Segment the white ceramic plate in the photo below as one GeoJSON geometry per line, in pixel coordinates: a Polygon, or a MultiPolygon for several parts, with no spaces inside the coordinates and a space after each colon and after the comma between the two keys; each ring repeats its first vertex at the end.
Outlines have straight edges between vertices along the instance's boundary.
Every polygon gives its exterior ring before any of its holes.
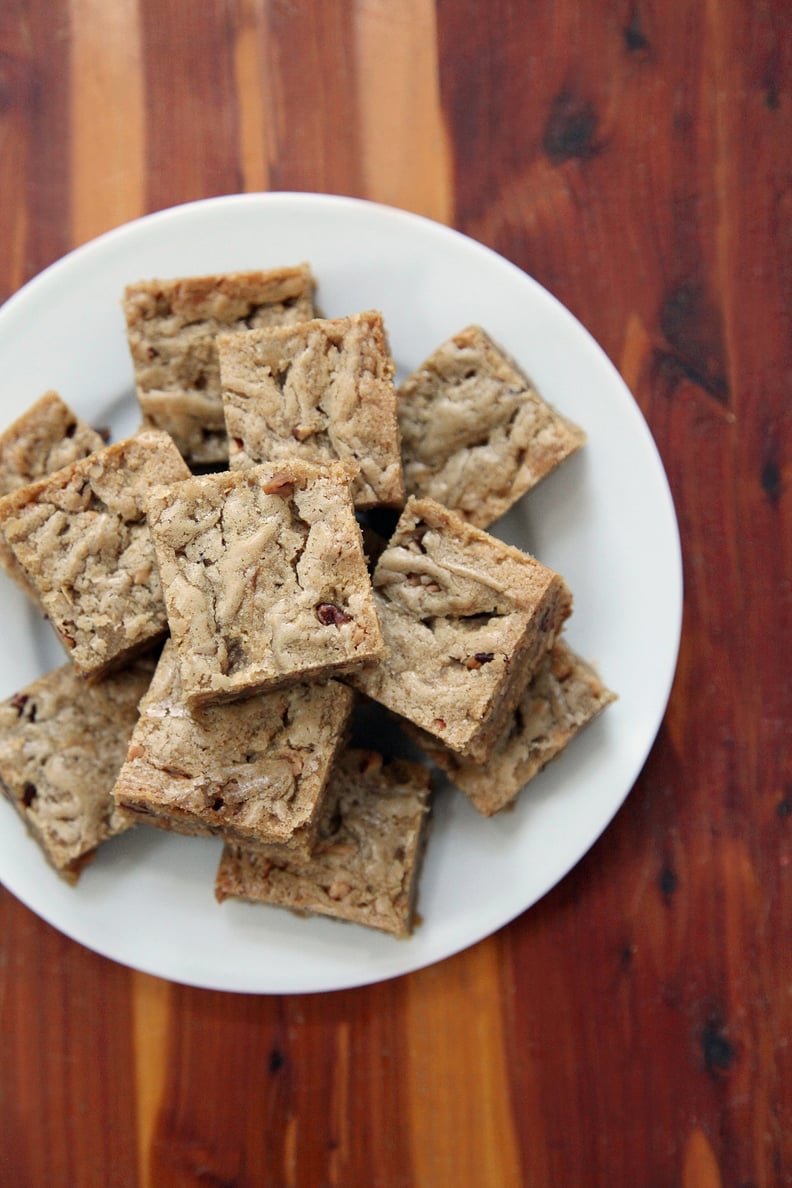
{"type": "MultiPolygon", "coordinates": [[[[440,342],[471,322],[481,323],[525,367],[547,399],[587,429],[588,445],[521,501],[493,530],[564,574],[576,600],[566,636],[620,698],[523,792],[515,811],[489,820],[479,817],[461,795],[441,793],[420,889],[421,923],[412,940],[402,941],[329,920],[302,920],[283,910],[214,901],[213,884],[220,843],[140,828],[106,845],[73,889],[52,873],[8,804],[0,803],[0,878],[12,893],[62,932],[101,954],[151,974],[200,987],[271,993],[322,991],[375,982],[434,963],[490,934],[536,902],[579,860],[610,822],[641,770],[664,713],[676,662],[681,622],[682,584],[678,530],[665,474],[643,416],[609,360],[571,314],[533,280],[493,252],[447,228],[394,209],[342,197],[278,193],[210,199],[152,215],[105,235],[70,254],[37,277],[0,309],[0,429],[50,387],[94,424],[110,426],[116,440],[138,424],[120,298],[124,284],[138,279],[310,262],[319,280],[318,300],[328,316],[376,307],[383,311],[397,365],[402,373],[416,367],[440,342]]],[[[5,697],[64,659],[54,636],[12,583],[0,574],[4,644],[0,697],[5,697]]]]}

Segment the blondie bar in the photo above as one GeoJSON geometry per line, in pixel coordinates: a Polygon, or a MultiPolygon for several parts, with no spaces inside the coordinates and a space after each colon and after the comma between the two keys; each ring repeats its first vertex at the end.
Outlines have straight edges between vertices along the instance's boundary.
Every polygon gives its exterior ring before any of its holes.
{"type": "Polygon", "coordinates": [[[293,324],[314,316],[314,279],[307,265],[259,271],[250,271],[163,280],[140,281],[125,288],[123,304],[139,402],[146,426],[164,429],[171,434],[184,456],[192,465],[226,463],[228,452],[215,341],[218,332],[272,325],[293,324]]]}
{"type": "Polygon", "coordinates": [[[615,699],[615,694],[604,685],[594,669],[573,652],[563,640],[557,640],[552,651],[545,659],[512,713],[508,723],[488,760],[482,763],[452,752],[436,739],[417,731],[414,736],[430,758],[445,772],[453,784],[466,794],[478,811],[488,817],[511,805],[523,787],[549,762],[561,752],[579,731],[615,699]]]}
{"type": "Polygon", "coordinates": [[[347,678],[355,687],[463,754],[486,759],[524,687],[552,645],[571,608],[571,596],[562,578],[532,557],[478,529],[434,501],[410,497],[386,550],[382,552],[373,575],[374,597],[386,647],[386,659],[347,678]]]}
{"type": "Polygon", "coordinates": [[[307,861],[297,861],[227,844],[219,865],[215,890],[218,901],[233,898],[285,907],[298,912],[331,916],[404,937],[412,932],[419,871],[429,823],[430,791],[429,773],[423,765],[397,758],[385,763],[379,753],[352,748],[342,753],[331,774],[328,793],[313,854],[307,861]]]}
{"type": "Polygon", "coordinates": [[[166,618],[154,552],[145,516],[145,499],[153,483],[188,478],[190,472],[168,434],[145,430],[137,435],[94,452],[87,457],[5,497],[0,503],[0,527],[79,673],[92,679],[154,642],[166,632],[166,618]]]}
{"type": "Polygon", "coordinates": [[[138,704],[151,678],[154,663],[140,659],[95,686],[88,686],[68,663],[38,679],[0,704],[0,788],[19,814],[49,862],[65,880],[74,883],[100,843],[126,829],[132,821],[116,808],[111,793],[138,715],[138,704]]]}
{"type": "Polygon", "coordinates": [[[352,461],[359,469],[352,489],[356,507],[363,508],[383,504],[401,507],[404,501],[400,440],[393,379],[394,369],[380,312],[370,311],[338,319],[316,319],[294,326],[253,330],[217,338],[231,468],[298,456],[319,463],[340,459],[352,461]]]}
{"type": "MultiPolygon", "coordinates": [[[[49,390],[24,412],[0,437],[0,497],[7,495],[90,454],[106,445],[102,436],[75,414],[56,392],[49,390]]],[[[35,590],[26,577],[23,569],[0,532],[0,564],[31,598],[36,598],[35,590]]]]}
{"type": "Polygon", "coordinates": [[[514,502],[585,442],[585,433],[544,401],[526,375],[479,326],[470,326],[441,345],[400,388],[398,405],[407,493],[432,497],[483,529],[508,510],[514,502]]]}
{"type": "Polygon", "coordinates": [[[154,824],[186,834],[216,834],[241,843],[291,845],[306,857],[309,852],[332,760],[345,734],[354,694],[333,680],[294,684],[287,689],[261,694],[231,705],[210,706],[191,714],[184,700],[174,646],[169,639],[164,648],[152,683],[140,706],[140,716],[113,793],[117,805],[154,824]]]}
{"type": "Polygon", "coordinates": [[[350,471],[340,462],[322,468],[298,459],[194,478],[154,490],[149,501],[149,523],[156,548],[171,634],[177,648],[185,700],[192,707],[264,691],[300,679],[343,672],[380,657],[382,641],[350,490],[350,471]]]}

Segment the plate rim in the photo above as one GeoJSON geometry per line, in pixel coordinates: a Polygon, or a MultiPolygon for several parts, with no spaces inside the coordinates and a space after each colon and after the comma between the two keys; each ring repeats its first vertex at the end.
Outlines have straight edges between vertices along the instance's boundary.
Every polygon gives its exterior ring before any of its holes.
{"type": "Polygon", "coordinates": [[[446,236],[508,268],[523,283],[527,282],[572,328],[575,335],[610,373],[609,379],[629,398],[624,407],[632,410],[634,427],[640,427],[645,445],[653,455],[659,487],[653,494],[661,496],[663,515],[672,534],[665,544],[670,550],[674,604],[668,608],[671,645],[667,655],[662,685],[657,685],[656,708],[651,728],[647,730],[629,782],[584,848],[575,851],[537,895],[493,924],[488,920],[466,938],[436,954],[425,954],[416,961],[399,962],[403,967],[384,972],[359,970],[356,975],[322,985],[297,985],[273,988],[224,984],[223,979],[211,981],[193,974],[162,970],[118,955],[110,944],[86,940],[75,927],[29,903],[0,871],[0,882],[30,910],[67,937],[107,959],[178,984],[237,993],[274,994],[326,993],[368,985],[414,972],[461,952],[507,925],[534,906],[569,874],[604,834],[634,788],[654,746],[666,714],[679,659],[684,601],[684,575],[681,537],[672,493],[662,456],[644,414],[612,360],[575,315],[534,277],[487,245],[450,226],[414,212],[359,197],[288,190],[211,196],[150,212],[105,231],[53,261],[7,298],[0,308],[0,337],[9,321],[25,316],[27,302],[35,301],[55,273],[56,277],[103,251],[145,231],[148,226],[181,219],[187,213],[199,217],[202,211],[241,206],[324,206],[346,211],[364,209],[406,226],[419,226],[433,235],[446,236]]]}

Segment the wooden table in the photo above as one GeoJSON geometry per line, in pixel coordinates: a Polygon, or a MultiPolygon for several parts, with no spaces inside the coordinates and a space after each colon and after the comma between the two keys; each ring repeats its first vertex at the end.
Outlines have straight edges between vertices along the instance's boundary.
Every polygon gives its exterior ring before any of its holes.
{"type": "Polygon", "coordinates": [[[0,896],[0,1184],[20,1188],[132,1185],[546,1186],[776,1186],[792,1183],[792,792],[790,687],[792,364],[792,12],[784,0],[484,2],[412,0],[3,0],[0,20],[0,299],[75,245],[142,213],[196,198],[244,190],[310,190],[364,196],[428,215],[485,242],[536,277],[581,319],[619,367],[655,434],[677,504],[686,568],[685,622],[678,672],[665,721],[645,768],[617,819],[578,867],[534,908],[487,940],[436,967],[368,988],[315,996],[240,996],[187,988],[124,969],[63,938],[3,890],[0,896]]]}

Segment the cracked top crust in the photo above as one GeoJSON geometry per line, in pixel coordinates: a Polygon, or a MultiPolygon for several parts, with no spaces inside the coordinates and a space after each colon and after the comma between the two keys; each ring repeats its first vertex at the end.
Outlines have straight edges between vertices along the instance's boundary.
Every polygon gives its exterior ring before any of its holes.
{"type": "Polygon", "coordinates": [[[154,663],[141,660],[108,677],[98,686],[88,686],[69,663],[54,670],[0,704],[0,784],[52,866],[69,882],[76,881],[84,864],[100,843],[124,830],[131,824],[128,817],[116,809],[111,792],[138,715],[138,704],[151,678],[154,663]]]}
{"type": "Polygon", "coordinates": [[[339,462],[323,468],[295,460],[195,478],[154,491],[149,501],[149,521],[156,548],[171,633],[178,649],[185,699],[192,706],[238,697],[309,677],[350,670],[382,655],[382,641],[350,490],[350,470],[339,462]]]}
{"type": "Polygon", "coordinates": [[[617,697],[602,682],[594,669],[559,638],[522,695],[490,757],[483,763],[458,755],[427,735],[417,732],[415,736],[428,755],[447,775],[453,784],[467,795],[478,811],[488,817],[512,804],[524,785],[565,748],[578,732],[617,697]]]}
{"type": "Polygon", "coordinates": [[[192,714],[184,701],[174,644],[168,640],[149,689],[140,706],[140,717],[113,794],[118,804],[146,817],[147,821],[188,834],[216,834],[245,843],[293,843],[307,854],[333,758],[344,736],[353,701],[353,692],[332,681],[301,683],[230,705],[210,706],[192,714]]]}
{"type": "Polygon", "coordinates": [[[336,319],[315,319],[293,327],[281,327],[221,336],[217,341],[232,468],[296,456],[321,464],[336,459],[352,461],[359,469],[352,489],[356,506],[363,508],[383,504],[400,507],[404,500],[400,440],[393,380],[394,369],[380,312],[372,311],[336,319]]]}
{"type": "Polygon", "coordinates": [[[219,365],[214,341],[219,332],[271,325],[289,325],[314,317],[314,280],[308,265],[294,267],[139,282],[125,287],[123,305],[138,397],[146,425],[168,430],[186,459],[197,465],[228,461],[228,447],[222,404],[219,365]]]}
{"type": "Polygon", "coordinates": [[[398,405],[407,493],[431,497],[484,529],[586,440],[583,431],[544,401],[526,375],[479,326],[470,326],[444,343],[400,387],[398,405]]]}
{"type": "Polygon", "coordinates": [[[430,788],[428,771],[423,765],[397,758],[386,764],[377,752],[350,748],[340,756],[332,773],[313,854],[305,863],[231,846],[225,848],[216,879],[216,896],[219,901],[231,898],[286,907],[299,912],[324,914],[405,937],[411,933],[419,869],[429,821],[430,788]]]}
{"type": "Polygon", "coordinates": [[[461,752],[484,757],[495,743],[498,730],[571,611],[571,596],[561,577],[535,559],[476,528],[433,501],[411,498],[373,574],[375,600],[387,651],[384,661],[348,678],[357,688],[461,752]]]}
{"type": "Polygon", "coordinates": [[[155,482],[174,481],[189,476],[189,470],[167,434],[147,431],[109,446],[0,500],[0,527],[34,587],[45,610],[79,673],[94,678],[163,635],[167,624],[154,553],[145,516],[147,494],[155,482]]]}

